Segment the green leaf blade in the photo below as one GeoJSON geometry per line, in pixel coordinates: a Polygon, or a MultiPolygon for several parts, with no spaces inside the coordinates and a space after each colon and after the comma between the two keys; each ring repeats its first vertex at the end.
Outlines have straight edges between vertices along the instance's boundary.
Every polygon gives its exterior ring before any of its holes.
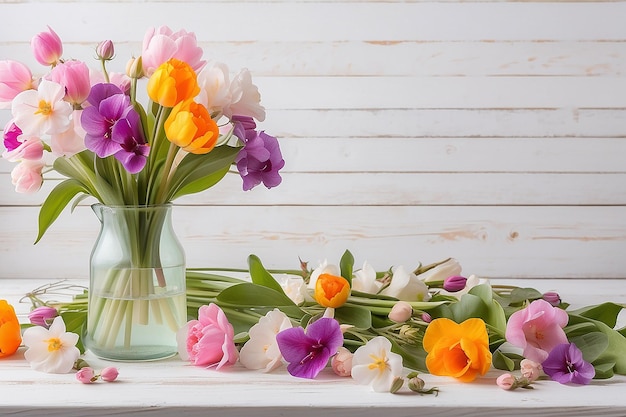
{"type": "Polygon", "coordinates": [[[76,195],[80,193],[86,193],[87,191],[81,183],[74,179],[67,179],[57,185],[50,193],[40,208],[38,223],[39,223],[39,229],[35,244],[40,241],[47,230],[58,217],[63,210],[76,195]]]}

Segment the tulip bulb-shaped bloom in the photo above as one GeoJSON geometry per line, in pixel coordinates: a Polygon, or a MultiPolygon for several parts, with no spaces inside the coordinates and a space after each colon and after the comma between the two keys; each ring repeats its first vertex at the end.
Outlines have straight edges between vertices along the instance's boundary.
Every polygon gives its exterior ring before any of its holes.
{"type": "Polygon", "coordinates": [[[412,306],[408,302],[404,301],[398,301],[392,308],[388,315],[389,319],[397,323],[403,323],[410,319],[413,313],[412,306]]]}
{"type": "Polygon", "coordinates": [[[187,62],[197,72],[205,65],[206,61],[202,60],[203,51],[197,44],[195,34],[182,30],[174,33],[168,26],[162,26],[158,28],[150,28],[146,33],[143,40],[142,51],[142,57],[145,73],[149,76],[162,64],[172,58],[187,62]]]}
{"type": "Polygon", "coordinates": [[[0,300],[0,358],[11,355],[17,351],[22,341],[20,325],[13,307],[5,300],[0,300]]]}
{"type": "Polygon", "coordinates": [[[328,274],[321,274],[316,281],[315,294],[315,300],[321,305],[325,307],[337,308],[342,306],[347,300],[350,294],[350,284],[344,277],[328,274]]]}
{"type": "Polygon", "coordinates": [[[149,79],[147,87],[148,95],[152,101],[158,103],[162,106],[171,108],[179,103],[193,98],[199,93],[200,89],[197,83],[197,77],[192,67],[188,64],[182,61],[175,59],[172,59],[159,66],[149,79]]]}
{"type": "Polygon", "coordinates": [[[99,43],[96,50],[97,57],[101,60],[107,61],[113,58],[115,53],[114,46],[113,42],[110,40],[106,40],[99,43]]]}
{"type": "Polygon", "coordinates": [[[47,75],[46,79],[53,81],[61,85],[65,88],[65,100],[75,105],[80,105],[86,100],[90,92],[91,86],[89,69],[85,63],[77,60],[70,60],[58,65],[47,75]]]}
{"type": "Polygon", "coordinates": [[[42,171],[45,164],[40,160],[36,161],[30,160],[24,160],[17,164],[11,172],[11,177],[12,183],[15,187],[15,191],[19,193],[30,194],[37,192],[40,189],[43,182],[42,171]]]}
{"type": "Polygon", "coordinates": [[[454,276],[447,277],[444,281],[443,285],[443,289],[449,292],[457,292],[462,290],[466,287],[467,279],[466,277],[456,275],[454,276]]]}
{"type": "Polygon", "coordinates": [[[29,68],[21,62],[8,60],[0,61],[0,109],[10,108],[12,100],[21,92],[34,88],[33,83],[32,74],[29,68]]]}
{"type": "Polygon", "coordinates": [[[28,315],[30,323],[34,325],[42,326],[46,328],[49,328],[55,318],[59,315],[58,311],[53,307],[45,306],[41,306],[32,310],[28,315]]]}
{"type": "Polygon", "coordinates": [[[53,66],[57,64],[63,53],[63,46],[61,40],[57,34],[48,26],[48,31],[39,33],[32,38],[31,43],[32,50],[37,61],[41,64],[47,66],[51,65],[53,66]]]}
{"type": "Polygon", "coordinates": [[[205,154],[211,151],[215,146],[219,137],[219,129],[216,123],[210,116],[207,109],[202,105],[187,99],[187,101],[176,104],[165,123],[165,130],[168,140],[188,152],[196,154],[205,154]]]}

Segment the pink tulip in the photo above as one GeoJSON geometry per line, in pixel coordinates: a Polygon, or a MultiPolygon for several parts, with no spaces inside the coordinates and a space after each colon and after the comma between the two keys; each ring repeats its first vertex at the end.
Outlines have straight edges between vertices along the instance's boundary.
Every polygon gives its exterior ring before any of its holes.
{"type": "Polygon", "coordinates": [[[44,163],[40,161],[23,160],[12,170],[11,175],[13,185],[16,187],[16,192],[21,193],[34,193],[40,189],[43,181],[42,172],[44,165],[44,163]]]}
{"type": "Polygon", "coordinates": [[[91,90],[90,77],[89,69],[85,63],[77,60],[69,60],[54,67],[46,77],[47,80],[53,81],[65,87],[66,94],[63,100],[79,105],[85,101],[91,90]]]}
{"type": "Polygon", "coordinates": [[[568,343],[567,337],[563,329],[568,324],[568,315],[564,310],[554,307],[542,298],[534,301],[525,308],[512,314],[508,321],[505,335],[508,342],[515,346],[522,348],[524,357],[535,362],[541,363],[547,358],[550,351],[558,345],[568,343]]]}
{"type": "Polygon", "coordinates": [[[99,43],[96,49],[96,53],[99,59],[107,61],[112,59],[114,55],[114,46],[111,40],[106,40],[99,43]]]}
{"type": "Polygon", "coordinates": [[[23,91],[34,88],[32,74],[29,68],[20,62],[8,60],[0,61],[0,108],[10,108],[13,98],[23,91]]]}
{"type": "Polygon", "coordinates": [[[34,36],[31,41],[31,47],[37,61],[41,64],[47,66],[51,65],[55,66],[63,54],[63,46],[61,40],[57,34],[48,26],[48,32],[42,32],[34,36]]]}
{"type": "Polygon", "coordinates": [[[113,367],[107,367],[101,370],[100,377],[101,379],[107,382],[112,382],[116,380],[119,374],[119,372],[117,368],[113,367]]]}
{"type": "Polygon", "coordinates": [[[75,377],[78,381],[84,384],[89,384],[93,382],[94,382],[95,373],[93,369],[92,368],[87,366],[88,367],[83,367],[76,372],[75,377]]]}
{"type": "Polygon", "coordinates": [[[16,148],[10,151],[5,151],[1,156],[11,162],[18,162],[22,160],[40,160],[43,156],[44,145],[40,138],[32,136],[27,138],[16,148]]]}
{"type": "Polygon", "coordinates": [[[58,311],[54,308],[49,306],[41,306],[34,309],[29,313],[28,317],[31,324],[49,328],[53,321],[53,319],[59,315],[58,311]]]}
{"type": "Polygon", "coordinates": [[[514,376],[509,373],[507,373],[500,375],[496,380],[496,384],[501,388],[505,390],[509,390],[514,389],[514,388],[516,384],[516,380],[514,376]]]}
{"type": "Polygon", "coordinates": [[[179,333],[179,353],[183,359],[187,359],[197,366],[216,366],[217,370],[226,365],[233,364],[238,360],[238,352],[234,342],[234,330],[223,311],[214,303],[200,307],[198,313],[198,320],[191,320],[179,333]]]}
{"type": "Polygon", "coordinates": [[[158,66],[172,58],[175,58],[187,63],[197,72],[205,65],[206,61],[201,60],[203,52],[201,48],[197,46],[197,41],[194,33],[181,30],[175,33],[167,26],[162,26],[158,28],[152,28],[148,30],[143,39],[142,58],[143,71],[145,75],[150,76],[158,66]]]}

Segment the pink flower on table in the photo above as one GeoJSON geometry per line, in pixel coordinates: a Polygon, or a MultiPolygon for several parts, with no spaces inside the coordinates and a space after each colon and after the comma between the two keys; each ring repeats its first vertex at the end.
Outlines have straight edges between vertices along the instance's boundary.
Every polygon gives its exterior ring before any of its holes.
{"type": "Polygon", "coordinates": [[[143,71],[145,75],[150,76],[162,64],[166,62],[171,58],[175,58],[188,64],[197,72],[207,63],[201,59],[204,51],[197,45],[197,40],[194,33],[183,30],[174,33],[168,26],[162,26],[158,28],[150,28],[146,33],[143,40],[142,53],[142,59],[143,71]]]}
{"type": "Polygon", "coordinates": [[[84,62],[76,60],[69,60],[55,66],[45,78],[61,85],[65,88],[65,100],[73,104],[78,105],[82,104],[87,98],[90,92],[91,87],[90,78],[90,72],[88,67],[84,62]]]}
{"type": "Polygon", "coordinates": [[[115,367],[105,367],[100,373],[100,378],[105,381],[108,382],[112,382],[116,380],[119,375],[119,370],[115,367]]]}
{"type": "Polygon", "coordinates": [[[45,165],[41,160],[38,161],[24,160],[15,166],[11,173],[12,183],[15,187],[16,192],[21,193],[28,194],[37,192],[40,189],[43,182],[42,170],[45,165]]]}
{"type": "Polygon", "coordinates": [[[238,352],[234,342],[234,330],[223,311],[214,303],[200,307],[198,313],[198,320],[191,320],[177,334],[179,356],[184,360],[188,360],[198,366],[216,366],[217,370],[227,365],[234,364],[238,358],[238,352]]]}
{"type": "Polygon", "coordinates": [[[15,97],[12,103],[12,114],[16,125],[22,130],[23,134],[40,136],[44,134],[56,134],[64,132],[70,126],[70,116],[72,112],[72,106],[67,102],[63,101],[65,94],[65,88],[57,83],[43,79],[36,90],[31,90],[23,91],[15,97]]]}
{"type": "Polygon", "coordinates": [[[28,315],[30,323],[34,325],[42,326],[46,328],[49,328],[55,318],[59,315],[58,311],[54,307],[46,306],[41,306],[32,310],[28,315]]]}
{"type": "Polygon", "coordinates": [[[2,60],[0,63],[0,109],[10,108],[12,100],[21,92],[34,88],[32,74],[29,68],[21,62],[9,60],[2,60]]]}
{"type": "Polygon", "coordinates": [[[47,66],[51,65],[53,66],[57,64],[63,53],[63,46],[61,40],[57,34],[48,26],[48,32],[42,32],[34,36],[31,41],[31,47],[37,61],[41,64],[47,66]]]}
{"type": "Polygon", "coordinates": [[[558,345],[563,344],[568,342],[567,337],[563,329],[568,323],[568,315],[564,310],[554,307],[545,300],[539,299],[529,304],[527,307],[512,314],[508,322],[505,336],[507,341],[513,345],[522,348],[524,357],[535,362],[541,363],[547,358],[550,351],[558,345]]]}

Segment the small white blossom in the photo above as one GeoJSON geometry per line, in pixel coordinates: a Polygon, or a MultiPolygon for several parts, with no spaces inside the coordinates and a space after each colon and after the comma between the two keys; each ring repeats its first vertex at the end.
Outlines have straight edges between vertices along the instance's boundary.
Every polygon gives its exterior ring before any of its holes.
{"type": "Polygon", "coordinates": [[[23,335],[23,342],[28,348],[24,356],[34,370],[50,373],[67,373],[73,368],[75,361],[79,358],[80,354],[79,349],[75,346],[79,338],[76,333],[66,332],[66,326],[61,316],[57,316],[48,329],[41,326],[35,326],[27,328],[23,335]]]}
{"type": "Polygon", "coordinates": [[[401,376],[403,370],[402,357],[395,353],[391,352],[392,345],[388,339],[382,336],[377,336],[356,350],[352,358],[352,368],[351,373],[352,377],[358,384],[365,385],[369,385],[375,392],[389,392],[393,383],[394,379],[401,376]]]}
{"type": "Polygon", "coordinates": [[[430,299],[430,295],[428,291],[428,286],[413,273],[408,271],[402,266],[397,266],[392,269],[393,274],[389,286],[384,289],[380,294],[393,297],[403,301],[427,301],[430,299]]]}
{"type": "Polygon", "coordinates": [[[279,332],[292,327],[290,320],[284,313],[277,309],[273,309],[264,316],[260,318],[259,322],[250,328],[249,333],[250,339],[245,343],[240,352],[240,361],[245,368],[252,369],[262,369],[266,372],[270,372],[278,367],[282,364],[282,356],[276,340],[276,336],[279,332]]]}
{"type": "Polygon", "coordinates": [[[380,290],[382,286],[382,283],[376,279],[376,272],[374,268],[365,260],[362,269],[355,271],[352,281],[352,288],[353,290],[371,294],[377,294],[380,290]]]}
{"type": "Polygon", "coordinates": [[[305,299],[307,287],[302,277],[295,276],[286,274],[275,274],[274,277],[285,293],[295,304],[300,305],[305,299]]]}

